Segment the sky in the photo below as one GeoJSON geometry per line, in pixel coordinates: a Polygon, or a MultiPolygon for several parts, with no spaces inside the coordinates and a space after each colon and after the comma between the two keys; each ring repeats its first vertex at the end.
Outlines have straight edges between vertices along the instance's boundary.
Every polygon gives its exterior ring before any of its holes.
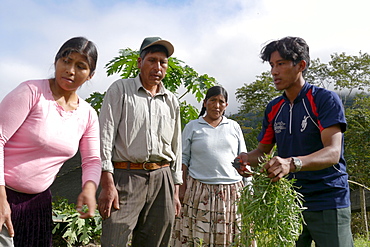
{"type": "MultiPolygon", "coordinates": [[[[257,76],[269,69],[269,65],[260,60],[259,53],[267,42],[289,36],[299,36],[306,40],[310,48],[311,59],[319,58],[324,64],[330,61],[330,55],[344,52],[348,55],[358,55],[360,51],[364,53],[370,53],[370,27],[369,18],[370,0],[312,0],[308,1],[294,0],[136,0],[0,0],[0,100],[21,82],[32,79],[52,78],[54,73],[54,57],[61,45],[67,40],[76,36],[84,36],[96,44],[99,54],[97,69],[94,78],[79,89],[78,94],[85,99],[93,92],[105,92],[112,82],[119,79],[118,75],[107,76],[104,66],[117,55],[120,49],[129,48],[137,51],[145,37],[158,36],[171,42],[175,48],[173,56],[181,60],[199,73],[213,77],[229,92],[229,105],[227,109],[228,114],[237,112],[240,105],[235,98],[236,90],[246,84],[254,82],[257,76]]],[[[197,102],[189,95],[185,99],[200,109],[201,103],[197,102]]]]}

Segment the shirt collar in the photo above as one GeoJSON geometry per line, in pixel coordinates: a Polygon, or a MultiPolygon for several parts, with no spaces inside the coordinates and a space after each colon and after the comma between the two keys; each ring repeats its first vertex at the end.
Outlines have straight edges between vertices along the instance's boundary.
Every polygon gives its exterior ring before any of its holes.
{"type": "MultiPolygon", "coordinates": [[[[136,87],[136,91],[140,91],[138,90],[142,89],[144,90],[147,91],[143,86],[141,82],[141,80],[139,74],[134,78],[135,85],[136,87]]],[[[164,86],[162,82],[162,80],[159,85],[159,90],[157,94],[156,93],[156,97],[158,95],[168,95],[167,90],[164,86]]]]}
{"type": "MultiPolygon", "coordinates": [[[[220,125],[224,124],[228,124],[230,122],[230,118],[229,120],[226,116],[223,115],[223,117],[220,123],[218,124],[220,125]]],[[[199,123],[203,124],[207,124],[209,123],[205,121],[203,117],[200,117],[199,119],[199,123]]]]}
{"type": "MultiPolygon", "coordinates": [[[[297,96],[294,101],[294,103],[296,103],[302,100],[302,98],[304,98],[308,91],[311,87],[311,84],[310,84],[306,82],[305,82],[302,88],[297,96]]],[[[284,91],[283,96],[286,101],[290,101],[289,100],[287,97],[285,92],[284,91]]]]}

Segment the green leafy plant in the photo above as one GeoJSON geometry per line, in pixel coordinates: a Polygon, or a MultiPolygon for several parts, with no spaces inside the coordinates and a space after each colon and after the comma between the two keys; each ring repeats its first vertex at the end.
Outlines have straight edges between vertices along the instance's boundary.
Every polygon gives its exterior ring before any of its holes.
{"type": "MultiPolygon", "coordinates": [[[[242,223],[241,230],[238,238],[236,238],[236,246],[251,246],[253,240],[256,240],[258,246],[270,247],[281,247],[294,246],[296,241],[302,230],[302,225],[303,221],[302,210],[304,209],[302,204],[303,196],[294,190],[294,179],[290,180],[285,177],[276,182],[272,182],[265,172],[263,173],[254,172],[252,184],[243,188],[240,199],[238,202],[238,211],[241,215],[242,223]]],[[[264,156],[257,168],[258,172],[263,166],[274,154],[264,156]]]]}
{"type": "MultiPolygon", "coordinates": [[[[67,246],[85,245],[99,238],[101,234],[101,224],[102,220],[97,209],[94,217],[86,219],[82,219],[79,217],[80,215],[76,210],[75,204],[69,204],[67,199],[60,199],[53,203],[53,220],[55,225],[53,231],[52,230],[53,235],[60,235],[65,242],[67,246]]],[[[86,206],[83,210],[87,210],[86,206]]]]}

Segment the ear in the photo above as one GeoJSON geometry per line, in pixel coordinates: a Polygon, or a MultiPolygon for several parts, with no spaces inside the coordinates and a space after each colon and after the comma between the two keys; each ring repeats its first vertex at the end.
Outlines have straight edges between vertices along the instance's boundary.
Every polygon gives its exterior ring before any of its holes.
{"type": "Polygon", "coordinates": [[[95,75],[95,71],[93,72],[89,75],[89,76],[87,80],[91,80],[94,75],[95,75]]]}
{"type": "Polygon", "coordinates": [[[305,60],[301,60],[298,64],[301,72],[305,70],[307,65],[307,62],[305,60]]]}
{"type": "Polygon", "coordinates": [[[207,99],[204,99],[203,102],[203,107],[207,107],[206,106],[207,99]]]}
{"type": "Polygon", "coordinates": [[[137,60],[137,66],[140,70],[142,65],[142,60],[140,56],[137,60]]]}

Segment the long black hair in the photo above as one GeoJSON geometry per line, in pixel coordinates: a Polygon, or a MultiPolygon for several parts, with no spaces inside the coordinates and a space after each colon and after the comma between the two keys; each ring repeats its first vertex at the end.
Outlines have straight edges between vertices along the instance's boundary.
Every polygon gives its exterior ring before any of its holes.
{"type": "MultiPolygon", "coordinates": [[[[214,96],[221,95],[224,97],[226,102],[228,101],[228,94],[226,90],[223,87],[219,86],[214,86],[210,88],[209,88],[206,94],[204,101],[205,101],[214,96]]],[[[203,106],[202,107],[199,115],[198,118],[204,115],[206,111],[206,108],[203,102],[203,106]]],[[[224,111],[223,115],[225,113],[224,111]]]]}

